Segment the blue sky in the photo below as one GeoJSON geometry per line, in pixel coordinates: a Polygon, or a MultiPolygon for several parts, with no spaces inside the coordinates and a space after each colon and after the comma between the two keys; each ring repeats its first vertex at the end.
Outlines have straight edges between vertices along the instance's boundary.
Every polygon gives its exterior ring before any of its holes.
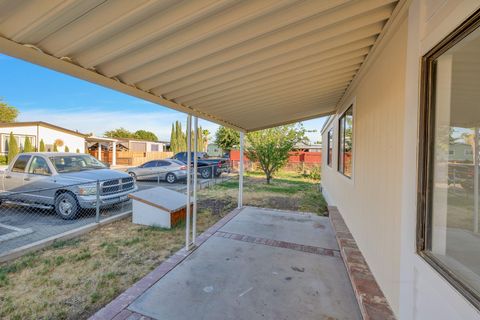
{"type": "MultiPolygon", "coordinates": [[[[20,111],[19,121],[43,121],[85,133],[93,133],[101,136],[105,131],[120,127],[133,131],[141,129],[153,131],[161,140],[169,140],[171,127],[171,123],[177,120],[185,122],[186,118],[185,114],[121,93],[14,58],[0,54],[0,97],[9,104],[17,107],[20,111]]],[[[308,134],[311,141],[317,141],[321,138],[319,131],[325,119],[321,118],[313,120],[305,121],[304,125],[307,130],[317,130],[317,132],[308,134]]],[[[200,120],[198,124],[214,133],[219,126],[209,121],[200,120]]]]}

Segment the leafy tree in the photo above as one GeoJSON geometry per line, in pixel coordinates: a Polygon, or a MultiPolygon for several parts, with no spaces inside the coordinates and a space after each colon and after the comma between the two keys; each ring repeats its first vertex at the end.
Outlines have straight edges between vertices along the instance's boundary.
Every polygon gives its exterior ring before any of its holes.
{"type": "Polygon", "coordinates": [[[8,151],[8,164],[10,164],[18,153],[19,153],[19,147],[15,138],[13,134],[13,132],[11,132],[9,136],[8,151]]]}
{"type": "Polygon", "coordinates": [[[80,151],[77,147],[76,152],[76,153],[80,153],[80,151]]]}
{"type": "Polygon", "coordinates": [[[203,150],[206,151],[207,151],[207,149],[209,141],[210,131],[207,129],[202,129],[201,132],[202,130],[203,146],[203,150]]]}
{"type": "Polygon", "coordinates": [[[289,153],[293,148],[296,143],[304,140],[305,136],[305,131],[302,126],[290,125],[286,125],[259,131],[253,132],[247,134],[247,139],[246,154],[250,160],[258,162],[267,179],[267,184],[270,184],[273,175],[288,162],[289,153]]]}
{"type": "Polygon", "coordinates": [[[215,143],[222,149],[227,152],[230,152],[234,147],[235,146],[239,145],[240,141],[240,135],[238,131],[222,126],[220,126],[216,132],[215,137],[215,143]]]}
{"type": "Polygon", "coordinates": [[[15,107],[11,106],[4,102],[0,98],[0,122],[4,122],[8,123],[15,122],[17,117],[18,117],[19,113],[18,109],[15,107]]]}
{"type": "Polygon", "coordinates": [[[56,141],[55,141],[53,145],[53,152],[58,152],[58,147],[56,141]]]}
{"type": "Polygon", "coordinates": [[[29,137],[26,137],[24,144],[23,152],[33,152],[34,150],[34,148],[29,137]]]}
{"type": "Polygon", "coordinates": [[[153,132],[144,130],[138,130],[133,134],[135,138],[143,140],[153,141],[157,141],[159,140],[158,138],[153,132]]]}
{"type": "Polygon", "coordinates": [[[45,144],[42,138],[40,141],[39,151],[41,152],[45,152],[46,150],[45,144]]]}
{"type": "Polygon", "coordinates": [[[68,146],[65,146],[64,148],[64,152],[69,152],[69,150],[68,146]]]}
{"type": "Polygon", "coordinates": [[[104,134],[105,137],[114,138],[134,138],[134,133],[133,133],[126,129],[122,127],[120,128],[108,131],[107,130],[104,134]]]}

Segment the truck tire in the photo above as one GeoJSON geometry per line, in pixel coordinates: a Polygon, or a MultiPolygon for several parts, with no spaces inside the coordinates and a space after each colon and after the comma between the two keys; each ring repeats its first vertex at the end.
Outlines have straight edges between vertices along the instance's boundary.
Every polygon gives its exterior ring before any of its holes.
{"type": "Polygon", "coordinates": [[[176,182],[177,181],[177,177],[173,173],[169,173],[167,174],[165,179],[167,183],[172,184],[176,182]]]}
{"type": "Polygon", "coordinates": [[[212,170],[208,167],[200,169],[200,174],[203,179],[210,179],[212,175],[212,170]]]}
{"type": "Polygon", "coordinates": [[[77,200],[75,196],[68,192],[64,192],[57,195],[55,199],[55,212],[63,219],[67,220],[71,220],[75,218],[79,210],[79,205],[77,200]]]}

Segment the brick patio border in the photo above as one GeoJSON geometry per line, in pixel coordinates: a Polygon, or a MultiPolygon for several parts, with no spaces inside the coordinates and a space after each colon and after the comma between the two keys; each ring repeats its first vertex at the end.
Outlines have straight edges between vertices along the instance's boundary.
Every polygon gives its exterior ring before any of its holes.
{"type": "Polygon", "coordinates": [[[396,319],[394,314],[389,305],[387,300],[375,279],[366,261],[358,247],[354,239],[337,208],[329,205],[328,210],[331,223],[336,234],[337,241],[339,245],[341,254],[357,299],[363,319],[368,320],[392,320],[396,319]]]}
{"type": "Polygon", "coordinates": [[[139,319],[149,320],[150,318],[125,309],[135,300],[153,285],[184,260],[190,255],[209,238],[217,232],[221,228],[241,212],[243,208],[241,209],[235,209],[228,214],[196,238],[196,247],[187,252],[184,247],[182,248],[162,263],[155,269],[121,294],[88,319],[93,320],[135,320],[139,319]]]}
{"type": "Polygon", "coordinates": [[[306,245],[283,241],[251,236],[221,231],[219,231],[214,234],[217,237],[219,237],[246,242],[265,245],[275,247],[284,248],[307,253],[341,258],[339,250],[323,248],[321,247],[306,245]]]}

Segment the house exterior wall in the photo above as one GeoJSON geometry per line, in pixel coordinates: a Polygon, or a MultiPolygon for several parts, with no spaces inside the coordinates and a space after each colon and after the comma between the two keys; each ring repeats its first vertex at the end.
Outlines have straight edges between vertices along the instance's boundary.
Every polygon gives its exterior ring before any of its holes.
{"type": "Polygon", "coordinates": [[[53,145],[55,140],[59,139],[63,141],[63,147],[58,147],[58,151],[64,151],[66,145],[68,147],[70,152],[76,152],[77,149],[79,149],[80,153],[85,153],[85,138],[83,137],[56,130],[50,128],[39,126],[39,143],[42,138],[46,145],[53,145]]]}
{"type": "MultiPolygon", "coordinates": [[[[46,127],[33,125],[31,126],[22,126],[4,127],[0,128],[0,134],[10,134],[11,131],[15,135],[26,135],[32,137],[37,137],[38,133],[38,140],[33,142],[35,147],[39,147],[40,139],[44,141],[45,145],[52,145],[56,139],[61,139],[64,143],[63,147],[58,147],[58,151],[64,151],[64,147],[68,145],[70,152],[76,152],[76,149],[79,149],[81,153],[85,153],[85,138],[77,135],[69,134],[69,133],[53,129],[46,127]]],[[[0,152],[4,152],[4,145],[2,144],[0,148],[0,152]]]]}
{"type": "Polygon", "coordinates": [[[322,141],[328,141],[327,133],[330,128],[334,127],[333,155],[332,168],[322,161],[322,186],[328,202],[337,206],[356,240],[385,295],[396,313],[399,309],[400,245],[400,217],[402,172],[396,168],[402,168],[403,117],[407,30],[407,22],[405,18],[384,48],[371,68],[354,91],[346,98],[347,102],[324,130],[322,141]],[[337,171],[338,157],[338,117],[353,103],[353,117],[353,175],[351,180],[337,171]]]}
{"type": "Polygon", "coordinates": [[[360,83],[346,99],[347,103],[341,107],[341,111],[354,102],[353,178],[349,179],[337,172],[338,154],[338,119],[341,112],[329,120],[322,133],[323,141],[327,141],[327,131],[333,127],[334,133],[332,167],[327,166],[326,161],[322,163],[322,183],[325,196],[329,203],[338,207],[364,255],[375,277],[399,319],[480,319],[479,311],[416,253],[418,134],[420,103],[420,58],[425,54],[480,7],[479,0],[442,0],[434,1],[412,0],[406,18],[388,38],[386,44],[360,83]]]}

